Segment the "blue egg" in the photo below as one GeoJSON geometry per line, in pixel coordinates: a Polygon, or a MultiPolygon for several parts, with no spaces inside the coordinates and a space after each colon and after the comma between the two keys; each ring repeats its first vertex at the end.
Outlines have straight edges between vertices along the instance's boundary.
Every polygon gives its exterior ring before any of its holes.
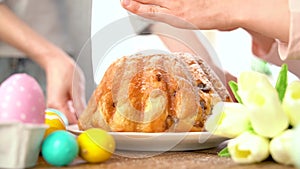
{"type": "Polygon", "coordinates": [[[66,131],[62,130],[59,130],[52,133],[48,136],[45,139],[42,144],[42,149],[41,151],[42,155],[46,162],[52,165],[57,166],[64,166],[70,164],[77,156],[79,151],[79,147],[75,136],[66,131]]]}

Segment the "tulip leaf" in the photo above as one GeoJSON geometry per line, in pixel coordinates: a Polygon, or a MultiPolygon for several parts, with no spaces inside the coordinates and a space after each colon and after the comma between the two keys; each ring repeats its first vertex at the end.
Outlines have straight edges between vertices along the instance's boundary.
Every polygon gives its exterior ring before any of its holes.
{"type": "Polygon", "coordinates": [[[288,82],[287,75],[288,71],[288,67],[287,64],[282,64],[281,69],[278,76],[276,83],[276,86],[275,87],[278,93],[280,101],[282,102],[283,99],[287,88],[288,82]]]}
{"type": "Polygon", "coordinates": [[[221,150],[218,154],[219,157],[230,157],[230,153],[229,152],[228,147],[225,147],[225,148],[221,150]]]}
{"type": "Polygon", "coordinates": [[[234,81],[229,81],[228,83],[233,94],[235,98],[238,102],[242,104],[242,100],[241,99],[237,92],[238,90],[238,86],[236,82],[234,81]]]}

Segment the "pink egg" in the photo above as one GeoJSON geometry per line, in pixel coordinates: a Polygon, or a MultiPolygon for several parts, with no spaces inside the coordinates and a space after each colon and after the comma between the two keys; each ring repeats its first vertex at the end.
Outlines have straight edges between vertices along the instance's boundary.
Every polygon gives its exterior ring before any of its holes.
{"type": "Polygon", "coordinates": [[[32,77],[27,74],[23,73],[19,73],[13,75],[8,78],[1,84],[0,89],[0,122],[13,122],[34,123],[38,124],[39,123],[44,123],[45,119],[45,98],[42,90],[40,86],[36,80],[32,77]]]}

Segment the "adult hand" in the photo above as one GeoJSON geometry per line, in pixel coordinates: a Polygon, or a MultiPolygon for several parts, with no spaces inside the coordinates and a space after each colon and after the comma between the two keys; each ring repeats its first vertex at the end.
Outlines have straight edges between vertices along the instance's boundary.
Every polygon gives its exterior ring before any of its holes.
{"type": "Polygon", "coordinates": [[[124,8],[131,12],[144,17],[155,20],[159,21],[164,22],[173,26],[181,28],[194,29],[209,29],[232,30],[238,27],[235,24],[232,19],[232,10],[236,7],[231,2],[231,0],[219,0],[215,1],[199,0],[174,0],[170,1],[162,0],[122,0],[121,3],[124,8]]]}
{"type": "Polygon", "coordinates": [[[76,65],[72,59],[61,51],[61,57],[54,57],[48,61],[45,68],[47,79],[47,107],[52,108],[58,109],[66,115],[68,119],[70,124],[76,123],[78,117],[83,111],[86,105],[85,98],[85,94],[84,90],[85,80],[82,72],[80,68],[76,65]]]}
{"type": "Polygon", "coordinates": [[[225,31],[229,31],[238,28],[242,28],[256,32],[264,35],[264,36],[279,40],[287,43],[289,39],[289,29],[290,17],[288,1],[286,0],[243,0],[245,1],[237,0],[216,0],[212,1],[206,0],[174,0],[170,1],[164,0],[122,0],[121,3],[124,8],[133,13],[147,18],[163,22],[179,28],[198,29],[216,29],[225,31]]]}

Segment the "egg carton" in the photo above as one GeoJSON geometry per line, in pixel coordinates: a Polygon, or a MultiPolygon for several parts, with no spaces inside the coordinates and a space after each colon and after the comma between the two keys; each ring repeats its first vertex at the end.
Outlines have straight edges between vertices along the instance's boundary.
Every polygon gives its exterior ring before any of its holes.
{"type": "Polygon", "coordinates": [[[12,123],[0,123],[0,136],[1,134],[0,143],[0,168],[27,168],[35,166],[37,162],[39,156],[40,150],[44,135],[45,131],[48,126],[43,124],[26,124],[16,122],[12,123]]]}

